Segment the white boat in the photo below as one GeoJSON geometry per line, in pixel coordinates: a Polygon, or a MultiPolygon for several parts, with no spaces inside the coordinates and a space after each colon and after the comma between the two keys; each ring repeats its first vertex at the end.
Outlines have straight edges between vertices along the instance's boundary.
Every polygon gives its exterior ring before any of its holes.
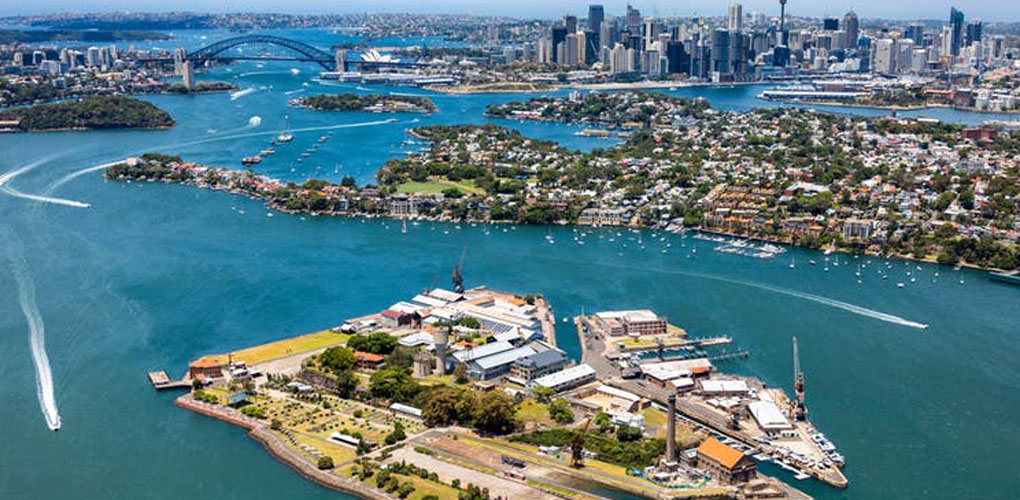
{"type": "Polygon", "coordinates": [[[289,120],[289,116],[285,116],[285,131],[280,133],[277,137],[276,141],[284,143],[292,141],[294,137],[292,133],[290,133],[289,120]]]}
{"type": "Polygon", "coordinates": [[[402,228],[401,233],[403,234],[407,234],[407,228],[406,219],[403,219],[402,222],[402,228]]]}

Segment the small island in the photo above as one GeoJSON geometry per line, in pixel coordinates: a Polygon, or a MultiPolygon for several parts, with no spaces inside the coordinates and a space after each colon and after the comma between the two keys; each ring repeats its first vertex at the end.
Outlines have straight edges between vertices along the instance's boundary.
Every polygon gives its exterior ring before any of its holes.
{"type": "Polygon", "coordinates": [[[365,95],[349,93],[341,94],[324,94],[308,96],[292,100],[290,105],[320,111],[352,111],[429,113],[435,112],[437,108],[430,98],[415,96],[371,94],[365,95]]]}
{"type": "Polygon", "coordinates": [[[168,94],[190,94],[213,93],[228,92],[237,90],[237,86],[231,83],[222,81],[200,81],[195,84],[194,88],[189,88],[184,84],[179,82],[170,85],[165,88],[164,92],[168,94]]]}
{"type": "Polygon", "coordinates": [[[11,109],[0,112],[0,131],[11,132],[109,129],[130,128],[151,129],[170,128],[176,123],[167,112],[148,102],[134,98],[101,96],[81,100],[39,105],[21,108],[11,109]]]}

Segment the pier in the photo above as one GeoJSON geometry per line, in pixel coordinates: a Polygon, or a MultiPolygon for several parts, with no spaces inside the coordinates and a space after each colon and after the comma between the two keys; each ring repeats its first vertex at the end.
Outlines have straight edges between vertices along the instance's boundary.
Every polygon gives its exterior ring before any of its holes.
{"type": "Polygon", "coordinates": [[[155,390],[182,389],[191,389],[191,382],[185,378],[178,380],[172,380],[166,372],[167,371],[151,371],[147,373],[147,375],[149,381],[155,390]]]}

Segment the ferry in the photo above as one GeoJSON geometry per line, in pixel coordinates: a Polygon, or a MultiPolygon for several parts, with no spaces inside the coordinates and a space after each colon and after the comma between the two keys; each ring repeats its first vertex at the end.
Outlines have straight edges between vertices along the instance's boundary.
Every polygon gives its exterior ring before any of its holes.
{"type": "Polygon", "coordinates": [[[254,155],[256,156],[246,157],[242,158],[242,164],[245,165],[257,164],[261,162],[261,157],[258,155],[254,155]]]}
{"type": "Polygon", "coordinates": [[[993,272],[989,273],[989,278],[992,280],[1014,285],[1020,285],[1020,271],[1014,271],[1010,272],[993,272]]]}

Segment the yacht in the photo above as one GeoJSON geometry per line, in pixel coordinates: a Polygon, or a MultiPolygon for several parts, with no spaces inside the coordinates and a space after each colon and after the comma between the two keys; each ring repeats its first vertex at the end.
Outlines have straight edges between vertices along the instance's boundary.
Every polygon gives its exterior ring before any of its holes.
{"type": "Polygon", "coordinates": [[[276,139],[279,142],[284,143],[291,142],[295,136],[290,132],[289,119],[289,115],[285,117],[285,130],[278,135],[276,139]]]}

